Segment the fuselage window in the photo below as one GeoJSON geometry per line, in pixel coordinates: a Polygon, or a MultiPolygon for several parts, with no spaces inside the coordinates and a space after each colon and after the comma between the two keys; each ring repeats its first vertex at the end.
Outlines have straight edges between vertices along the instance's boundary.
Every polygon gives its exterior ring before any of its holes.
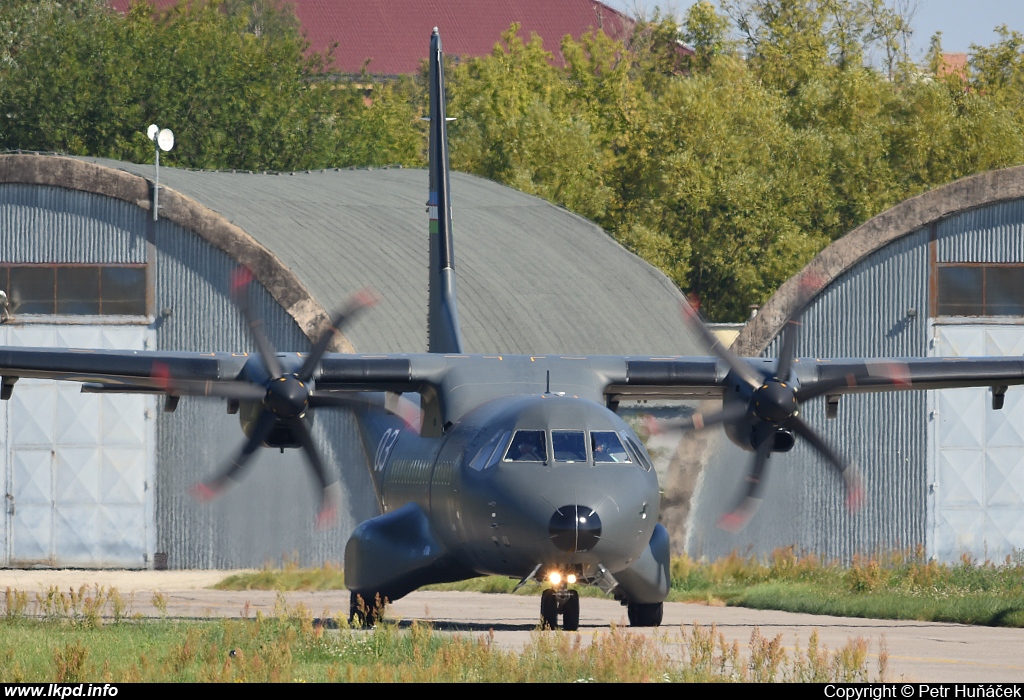
{"type": "Polygon", "coordinates": [[[587,462],[587,456],[585,435],[583,431],[552,430],[552,445],[555,462],[587,462]]]}
{"type": "Polygon", "coordinates": [[[595,463],[627,463],[631,461],[630,457],[616,433],[611,431],[592,431],[591,436],[591,444],[595,463]]]}
{"type": "Polygon", "coordinates": [[[547,462],[547,457],[545,432],[538,430],[518,430],[515,434],[505,457],[505,461],[518,462],[547,462]]]}
{"type": "Polygon", "coordinates": [[[477,454],[470,463],[470,467],[475,470],[480,471],[492,465],[497,459],[495,455],[500,453],[503,449],[512,431],[499,431],[479,450],[477,454]]]}

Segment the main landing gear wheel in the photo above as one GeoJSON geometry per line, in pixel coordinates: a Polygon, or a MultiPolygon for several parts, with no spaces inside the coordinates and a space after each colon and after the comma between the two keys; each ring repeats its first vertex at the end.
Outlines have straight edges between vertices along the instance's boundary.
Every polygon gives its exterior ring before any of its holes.
{"type": "Polygon", "coordinates": [[[541,597],[541,627],[545,630],[554,630],[558,628],[558,615],[562,614],[562,629],[566,631],[577,631],[579,626],[580,606],[578,590],[559,590],[545,589],[541,597]]]}
{"type": "Polygon", "coordinates": [[[552,630],[557,629],[558,623],[558,607],[555,592],[550,589],[545,589],[542,594],[541,599],[541,626],[543,630],[552,630]]]}
{"type": "Polygon", "coordinates": [[[564,631],[577,631],[579,626],[580,608],[579,593],[575,590],[568,591],[569,597],[565,602],[562,610],[563,624],[564,631]]]}
{"type": "Polygon", "coordinates": [[[627,606],[627,614],[630,625],[636,627],[655,627],[660,626],[663,618],[663,603],[642,604],[629,602],[627,606]]]}

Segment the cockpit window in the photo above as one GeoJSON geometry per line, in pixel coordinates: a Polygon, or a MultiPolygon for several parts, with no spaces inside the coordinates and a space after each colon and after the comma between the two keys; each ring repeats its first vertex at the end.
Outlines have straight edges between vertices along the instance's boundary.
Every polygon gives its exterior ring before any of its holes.
{"type": "Polygon", "coordinates": [[[480,471],[492,465],[497,459],[496,455],[501,453],[508,441],[511,431],[498,431],[478,452],[470,463],[470,467],[475,470],[480,471]]]}
{"type": "Polygon", "coordinates": [[[520,430],[515,433],[510,446],[505,456],[505,461],[518,462],[546,462],[547,458],[545,432],[537,430],[520,430]]]}
{"type": "Polygon", "coordinates": [[[591,444],[595,463],[627,463],[631,461],[630,457],[616,433],[612,431],[592,431],[591,436],[591,444]]]}
{"type": "Polygon", "coordinates": [[[644,467],[645,470],[650,471],[652,465],[648,459],[646,459],[644,449],[635,437],[623,430],[621,434],[638,464],[644,467]]]}
{"type": "Polygon", "coordinates": [[[587,462],[587,457],[585,433],[581,431],[552,430],[552,445],[555,462],[587,462]]]}

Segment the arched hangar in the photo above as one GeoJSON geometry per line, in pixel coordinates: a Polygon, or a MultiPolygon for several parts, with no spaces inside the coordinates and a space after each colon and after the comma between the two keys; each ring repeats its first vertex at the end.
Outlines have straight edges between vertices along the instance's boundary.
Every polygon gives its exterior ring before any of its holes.
{"type": "MultiPolygon", "coordinates": [[[[835,418],[826,418],[827,400],[810,402],[802,416],[861,471],[866,491],[866,506],[856,515],[846,512],[841,482],[801,440],[791,453],[771,456],[762,507],[744,531],[734,535],[715,529],[716,518],[733,503],[750,458],[721,437],[709,441],[703,455],[704,479],[687,527],[686,548],[694,555],[716,556],[735,551],[763,554],[787,546],[840,559],[883,551],[923,549],[931,557],[954,562],[964,555],[998,562],[1024,549],[1024,389],[997,387],[845,396],[835,405],[835,418]]],[[[806,357],[927,357],[1024,355],[1024,166],[969,177],[907,200],[870,220],[824,250],[804,270],[825,284],[806,309],[796,355],[806,357]]],[[[782,327],[799,306],[799,275],[786,283],[742,332],[732,349],[743,355],[775,355],[782,327]]]]}
{"type": "MultiPolygon", "coordinates": [[[[241,263],[254,271],[253,306],[278,350],[303,351],[321,334],[330,312],[361,287],[375,287],[384,300],[336,340],[336,351],[415,352],[426,350],[427,172],[397,169],[257,174],[160,169],[159,219],[153,221],[153,166],[30,154],[0,155],[0,284],[10,303],[0,325],[0,345],[244,352],[255,349],[229,294],[229,275],[241,263]]],[[[321,453],[342,474],[343,521],[336,530],[315,533],[316,490],[298,451],[263,451],[242,484],[211,506],[194,503],[187,487],[209,475],[237,450],[243,439],[236,416],[227,415],[223,402],[182,399],[177,406],[151,396],[79,392],[79,385],[27,380],[4,384],[0,413],[0,468],[7,500],[0,524],[0,566],[150,567],[193,568],[257,566],[286,556],[308,564],[340,561],[352,527],[375,512],[364,452],[353,419],[343,411],[318,411],[314,431],[321,453]]],[[[460,310],[466,348],[479,353],[700,354],[678,313],[681,295],[666,277],[622,248],[592,223],[533,197],[473,176],[451,174],[460,310]]]]}

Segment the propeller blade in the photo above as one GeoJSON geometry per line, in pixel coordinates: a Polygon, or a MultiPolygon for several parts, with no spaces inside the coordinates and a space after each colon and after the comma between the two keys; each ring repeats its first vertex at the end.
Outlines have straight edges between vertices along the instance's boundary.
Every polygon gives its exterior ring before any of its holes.
{"type": "Polygon", "coordinates": [[[379,297],[374,291],[368,288],[364,288],[351,297],[349,301],[342,310],[335,315],[328,330],[324,332],[306,359],[297,375],[300,380],[307,383],[322,358],[335,334],[339,334],[346,323],[362,310],[378,303],[379,297]]]}
{"type": "Polygon", "coordinates": [[[419,430],[421,409],[412,402],[402,397],[398,397],[395,406],[389,406],[387,402],[381,403],[351,392],[339,392],[321,391],[311,393],[309,401],[309,405],[314,408],[324,406],[339,407],[357,411],[382,411],[396,416],[404,421],[408,429],[419,430]]]}
{"type": "Polygon", "coordinates": [[[252,312],[249,302],[248,290],[253,277],[251,271],[245,267],[240,267],[232,274],[231,287],[232,297],[243,316],[252,336],[264,365],[273,380],[282,376],[282,370],[276,354],[276,350],[263,331],[261,319],[256,318],[252,312]]]}
{"type": "Polygon", "coordinates": [[[909,367],[906,363],[898,362],[879,363],[869,362],[862,372],[848,374],[843,377],[809,382],[803,385],[796,393],[796,398],[799,403],[827,394],[835,389],[860,386],[870,386],[874,387],[887,386],[908,388],[912,386],[912,380],[909,367]]]}
{"type": "Polygon", "coordinates": [[[854,468],[831,448],[814,430],[801,419],[793,416],[786,425],[791,428],[824,457],[843,479],[847,495],[847,505],[851,512],[859,510],[863,503],[863,491],[859,476],[854,468]]]}
{"type": "Polygon", "coordinates": [[[209,396],[233,399],[243,401],[260,401],[264,398],[266,391],[261,387],[246,381],[220,380],[213,380],[205,381],[176,379],[172,377],[168,366],[161,362],[154,362],[151,375],[158,388],[171,395],[209,396]]]}
{"type": "Polygon", "coordinates": [[[337,518],[339,495],[339,489],[337,477],[329,474],[319,454],[308,426],[302,418],[295,418],[289,421],[289,426],[292,430],[293,434],[299,441],[310,466],[322,489],[320,509],[316,519],[317,527],[323,529],[333,526],[337,518]]]}
{"type": "Polygon", "coordinates": [[[762,431],[765,433],[759,445],[746,480],[746,487],[743,494],[732,511],[722,516],[717,523],[719,528],[734,534],[743,529],[759,508],[761,503],[760,495],[764,477],[773,442],[773,431],[762,431]]]}
{"type": "Polygon", "coordinates": [[[760,386],[764,380],[763,376],[741,358],[729,351],[721,342],[704,324],[700,318],[697,311],[689,304],[684,303],[681,306],[684,319],[691,331],[700,336],[703,342],[715,356],[724,361],[736,375],[752,387],[760,386]]]}
{"type": "Polygon", "coordinates": [[[693,430],[698,431],[722,423],[730,423],[740,420],[748,414],[748,407],[744,404],[732,404],[713,414],[707,415],[696,412],[685,418],[660,421],[649,415],[646,419],[648,430],[651,434],[663,432],[665,428],[679,430],[693,430]]]}
{"type": "Polygon", "coordinates": [[[257,450],[268,436],[276,421],[274,414],[268,410],[262,410],[251,435],[239,452],[219,475],[211,480],[195,484],[190,490],[190,494],[199,501],[210,501],[224,493],[231,484],[238,481],[238,476],[247,466],[257,450]]]}
{"type": "Polygon", "coordinates": [[[802,322],[802,317],[810,300],[819,292],[823,284],[822,278],[815,273],[804,273],[800,278],[798,284],[798,305],[797,310],[787,322],[782,333],[782,341],[779,353],[775,377],[783,381],[788,381],[796,349],[796,344],[802,322]]]}
{"type": "Polygon", "coordinates": [[[782,339],[775,376],[782,381],[788,381],[796,348],[796,343],[800,328],[802,324],[798,318],[791,318],[787,322],[783,330],[782,339]]]}

